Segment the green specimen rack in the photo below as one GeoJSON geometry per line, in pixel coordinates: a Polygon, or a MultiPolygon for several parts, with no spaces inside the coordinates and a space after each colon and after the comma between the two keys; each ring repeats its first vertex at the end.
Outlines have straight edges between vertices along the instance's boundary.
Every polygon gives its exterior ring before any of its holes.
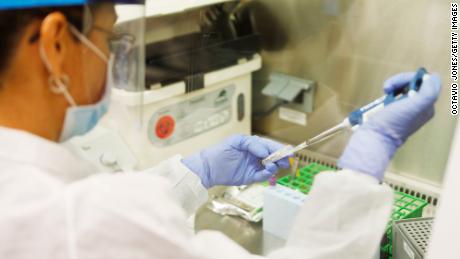
{"type": "Polygon", "coordinates": [[[284,186],[292,189],[297,190],[305,194],[308,194],[312,186],[313,182],[315,176],[321,172],[326,171],[336,171],[333,168],[316,163],[312,163],[307,166],[300,169],[296,172],[298,176],[292,180],[290,175],[285,176],[279,179],[278,179],[277,183],[284,186]]]}
{"type": "Polygon", "coordinates": [[[392,215],[390,221],[387,226],[385,235],[382,241],[381,246],[381,258],[392,258],[392,236],[393,222],[404,219],[418,218],[422,216],[423,212],[423,208],[429,204],[426,201],[416,197],[400,192],[395,191],[394,197],[395,201],[393,205],[393,210],[392,215]]]}
{"type": "MultiPolygon", "coordinates": [[[[429,203],[421,199],[401,192],[395,191],[394,197],[395,201],[393,205],[393,211],[381,244],[381,258],[392,258],[392,226],[394,221],[405,219],[421,217],[423,212],[423,208],[429,203]]],[[[289,174],[277,180],[277,183],[281,185],[301,192],[305,194],[308,194],[313,184],[315,176],[321,172],[326,171],[337,171],[333,168],[316,163],[312,163],[307,166],[300,169],[297,173],[297,176],[294,180],[289,174]]]]}

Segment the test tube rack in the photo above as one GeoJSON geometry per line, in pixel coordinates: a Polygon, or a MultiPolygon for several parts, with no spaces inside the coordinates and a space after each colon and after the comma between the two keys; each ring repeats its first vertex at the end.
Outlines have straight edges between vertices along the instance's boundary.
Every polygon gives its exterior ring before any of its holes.
{"type": "Polygon", "coordinates": [[[294,179],[289,175],[285,176],[277,180],[278,184],[294,190],[297,190],[305,194],[308,194],[313,184],[314,177],[321,172],[326,171],[335,171],[335,169],[316,163],[312,163],[307,166],[300,169],[296,173],[296,178],[294,179]]]}
{"type": "MultiPolygon", "coordinates": [[[[297,198],[294,203],[290,196],[301,195],[299,194],[307,195],[313,184],[315,176],[321,172],[326,171],[336,171],[333,168],[316,163],[312,163],[307,166],[300,169],[296,173],[297,176],[294,180],[289,174],[277,180],[277,184],[282,186],[266,188],[264,199],[264,230],[266,230],[265,221],[269,221],[269,229],[272,230],[272,224],[278,223],[279,228],[269,232],[283,238],[287,238],[289,232],[290,226],[285,226],[279,221],[283,221],[283,218],[294,218],[296,215],[290,215],[291,212],[297,212],[305,198],[301,198],[301,204],[297,198]],[[272,210],[278,212],[285,210],[286,213],[282,213],[278,220],[270,221],[276,213],[265,213],[266,209],[272,210]],[[276,195],[276,203],[272,200],[276,195]],[[287,190],[291,190],[289,193],[287,190]]],[[[422,217],[423,209],[428,203],[424,200],[401,192],[395,191],[394,196],[394,200],[393,211],[381,244],[381,258],[392,258],[392,230],[393,222],[398,220],[422,217]]],[[[284,222],[290,224],[292,220],[284,220],[284,222]]]]}
{"type": "Polygon", "coordinates": [[[393,223],[399,220],[417,218],[422,217],[423,212],[423,208],[429,204],[427,202],[419,198],[400,192],[395,191],[394,197],[395,201],[393,205],[393,211],[389,222],[386,229],[386,232],[381,244],[381,258],[385,258],[391,259],[393,254],[392,251],[393,227],[393,223]]]}

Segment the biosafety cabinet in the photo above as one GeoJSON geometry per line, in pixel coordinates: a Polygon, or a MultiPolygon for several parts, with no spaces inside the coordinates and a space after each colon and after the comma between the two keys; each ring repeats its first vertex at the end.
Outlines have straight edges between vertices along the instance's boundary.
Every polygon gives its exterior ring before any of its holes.
{"type": "MultiPolygon", "coordinates": [[[[265,65],[254,75],[253,98],[258,101],[253,103],[253,131],[290,144],[298,144],[340,122],[353,110],[381,96],[383,82],[392,75],[408,71],[413,71],[422,66],[430,72],[439,74],[442,80],[443,89],[435,106],[436,113],[434,118],[418,132],[409,138],[396,154],[383,180],[397,191],[428,202],[423,211],[422,216],[436,216],[442,190],[447,161],[458,161],[458,154],[452,153],[450,148],[455,148],[454,136],[458,118],[451,115],[450,69],[449,62],[450,26],[449,19],[450,1],[438,1],[420,0],[415,6],[413,1],[400,1],[395,5],[383,0],[368,1],[364,0],[341,1],[337,0],[285,0],[257,0],[254,9],[256,25],[263,40],[262,58],[265,65]],[[290,98],[287,93],[303,90],[311,80],[315,86],[313,96],[310,106],[301,106],[298,97],[290,98]],[[274,91],[273,84],[277,84],[283,91],[274,91]]],[[[298,154],[304,166],[314,163],[334,167],[347,143],[352,132],[333,138],[298,154]]],[[[279,197],[279,193],[271,193],[271,197],[279,197]]]]}
{"type": "MultiPolygon", "coordinates": [[[[244,1],[225,1],[170,0],[166,1],[146,1],[145,40],[145,58],[139,66],[145,68],[145,89],[140,91],[137,87],[112,90],[112,106],[107,115],[94,131],[86,136],[73,139],[72,143],[80,153],[89,158],[104,171],[116,171],[148,168],[177,154],[187,155],[218,142],[233,134],[251,134],[251,125],[252,73],[260,69],[262,63],[260,55],[260,36],[252,29],[252,17],[244,1]]],[[[117,22],[117,26],[132,26],[132,22],[143,18],[130,16],[130,11],[126,8],[117,22]]]]}
{"type": "MultiPolygon", "coordinates": [[[[449,38],[449,19],[444,19],[450,7],[450,1],[417,0],[417,5],[408,0],[392,4],[384,0],[238,0],[148,0],[144,20],[145,32],[145,58],[139,63],[145,74],[142,90],[135,88],[114,89],[111,110],[98,127],[87,136],[72,140],[72,147],[106,171],[124,171],[147,168],[176,154],[186,155],[218,142],[232,134],[253,134],[262,135],[289,144],[297,144],[340,122],[349,112],[381,96],[383,82],[393,74],[415,70],[423,65],[429,72],[440,73],[444,88],[436,105],[436,115],[431,122],[410,138],[396,154],[385,178],[385,182],[401,193],[411,195],[428,203],[423,212],[423,216],[433,216],[437,207],[458,118],[450,116],[449,38]]],[[[334,168],[352,132],[331,139],[298,154],[303,167],[313,163],[334,168]]],[[[130,26],[138,19],[127,8],[120,17],[117,26],[130,26]]]]}
{"type": "MultiPolygon", "coordinates": [[[[145,168],[178,153],[186,155],[219,141],[226,136],[239,133],[263,135],[290,144],[297,144],[338,123],[351,111],[382,95],[382,83],[391,75],[405,71],[413,71],[422,66],[440,74],[445,86],[449,85],[448,52],[449,24],[442,10],[448,10],[450,2],[420,0],[416,6],[409,0],[391,6],[384,0],[369,1],[361,0],[344,1],[336,0],[243,0],[239,1],[173,0],[167,1],[147,1],[145,20],[145,90],[119,89],[113,92],[113,108],[98,128],[83,139],[73,141],[97,163],[109,171],[134,168],[145,168]]],[[[408,140],[395,156],[385,180],[400,191],[417,195],[436,207],[457,119],[450,115],[450,93],[444,89],[436,105],[436,115],[431,122],[408,140]]],[[[326,141],[300,154],[304,162],[318,162],[334,167],[352,132],[326,141]]],[[[134,19],[126,9],[126,15],[121,16],[118,26],[129,26],[134,19]]]]}
{"type": "MultiPolygon", "coordinates": [[[[381,96],[383,82],[392,75],[408,71],[414,71],[423,65],[430,72],[440,74],[443,84],[443,89],[435,107],[436,116],[400,148],[388,169],[386,181],[400,191],[423,197],[432,205],[437,204],[457,120],[450,112],[450,74],[449,59],[450,29],[449,19],[444,19],[450,8],[450,1],[438,1],[420,0],[415,6],[412,1],[400,1],[395,5],[383,0],[370,1],[362,0],[341,1],[337,0],[285,0],[256,0],[253,4],[254,20],[262,39],[263,49],[261,53],[264,66],[254,74],[253,95],[254,132],[291,144],[297,144],[342,121],[349,112],[381,96]],[[304,87],[312,80],[315,84],[310,111],[291,104],[301,104],[299,97],[289,98],[285,91],[300,91],[299,83],[304,87]],[[290,88],[276,94],[269,85],[278,82],[278,87],[290,88]]],[[[334,166],[351,136],[351,132],[316,145],[301,154],[305,163],[316,162],[334,166]]]]}

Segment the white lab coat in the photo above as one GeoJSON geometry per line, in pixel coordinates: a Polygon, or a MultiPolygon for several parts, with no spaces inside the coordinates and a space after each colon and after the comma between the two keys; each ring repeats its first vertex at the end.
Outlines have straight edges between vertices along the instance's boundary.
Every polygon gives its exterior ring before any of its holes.
{"type": "MultiPolygon", "coordinates": [[[[119,174],[101,174],[91,175],[91,166],[75,157],[67,150],[61,146],[27,133],[0,127],[0,258],[16,259],[21,258],[36,258],[83,259],[100,258],[109,259],[204,258],[234,259],[239,258],[262,258],[251,254],[222,234],[214,231],[202,231],[197,234],[190,233],[186,225],[186,214],[182,207],[190,211],[206,200],[206,192],[195,175],[180,163],[180,156],[175,157],[146,172],[119,174]]],[[[392,192],[390,188],[380,185],[370,177],[353,172],[321,173],[315,181],[315,185],[311,192],[294,225],[294,229],[285,247],[270,254],[270,258],[336,258],[347,259],[371,258],[376,252],[391,210],[392,192]]]]}

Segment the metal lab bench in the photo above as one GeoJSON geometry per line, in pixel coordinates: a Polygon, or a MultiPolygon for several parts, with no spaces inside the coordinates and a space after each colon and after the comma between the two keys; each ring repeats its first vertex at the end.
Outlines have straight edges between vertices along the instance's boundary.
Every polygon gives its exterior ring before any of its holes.
{"type": "Polygon", "coordinates": [[[262,222],[254,223],[235,216],[222,216],[213,212],[205,206],[202,206],[197,212],[195,218],[195,231],[206,230],[215,230],[221,232],[253,254],[261,255],[265,255],[274,250],[281,247],[285,244],[285,240],[276,237],[263,231],[262,226],[262,222]]]}
{"type": "MultiPolygon", "coordinates": [[[[223,233],[251,253],[259,255],[266,255],[270,252],[285,245],[286,241],[263,231],[262,222],[255,223],[247,221],[245,219],[235,216],[223,216],[215,213],[206,207],[207,203],[197,210],[195,217],[194,226],[196,232],[203,230],[215,230],[223,233]]],[[[225,191],[226,187],[215,187],[210,190],[209,195],[210,198],[225,191]]],[[[279,174],[281,176],[287,174],[287,170],[281,170],[279,174]]]]}

